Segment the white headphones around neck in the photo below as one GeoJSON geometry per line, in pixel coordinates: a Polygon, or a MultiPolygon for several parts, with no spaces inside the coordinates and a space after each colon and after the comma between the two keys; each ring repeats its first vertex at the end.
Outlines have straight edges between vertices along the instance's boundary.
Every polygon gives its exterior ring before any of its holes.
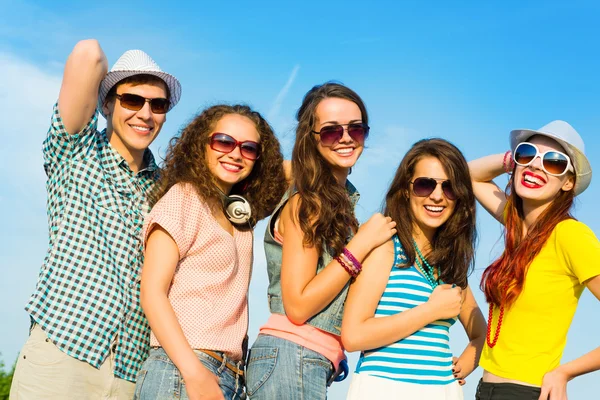
{"type": "Polygon", "coordinates": [[[250,220],[251,216],[251,207],[249,202],[243,197],[239,195],[223,195],[222,202],[223,200],[223,207],[225,215],[230,222],[237,225],[246,224],[250,220]]]}

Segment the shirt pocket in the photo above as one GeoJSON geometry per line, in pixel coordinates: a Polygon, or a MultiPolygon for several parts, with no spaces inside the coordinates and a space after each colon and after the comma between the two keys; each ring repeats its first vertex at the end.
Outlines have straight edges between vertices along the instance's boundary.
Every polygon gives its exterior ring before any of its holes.
{"type": "Polygon", "coordinates": [[[98,222],[102,224],[106,224],[107,228],[124,229],[116,224],[125,224],[128,228],[131,224],[130,214],[134,211],[132,201],[133,193],[127,188],[121,184],[116,184],[112,178],[108,177],[104,177],[99,183],[95,191],[93,198],[93,202],[97,212],[98,222]]]}

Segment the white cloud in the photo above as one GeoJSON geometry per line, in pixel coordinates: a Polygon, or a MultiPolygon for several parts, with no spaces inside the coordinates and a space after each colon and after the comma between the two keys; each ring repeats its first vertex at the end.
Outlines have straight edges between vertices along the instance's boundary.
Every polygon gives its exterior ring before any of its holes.
{"type": "Polygon", "coordinates": [[[300,67],[298,64],[292,70],[288,79],[285,84],[279,92],[273,103],[273,104],[267,114],[268,118],[272,119],[278,116],[281,105],[295,80],[300,67]]]}
{"type": "Polygon", "coordinates": [[[275,98],[271,107],[267,113],[267,118],[269,122],[274,128],[282,147],[285,156],[290,157],[295,137],[295,119],[290,116],[284,116],[280,115],[281,106],[285,99],[289,91],[296,79],[300,66],[296,65],[292,70],[285,84],[280,90],[275,98]]]}
{"type": "Polygon", "coordinates": [[[60,76],[45,71],[28,62],[9,54],[0,53],[0,114],[0,140],[3,145],[0,149],[0,177],[15,190],[22,194],[29,191],[32,186],[36,189],[34,193],[39,194],[44,187],[44,178],[41,148],[42,142],[48,129],[53,105],[57,98],[60,86],[60,76]]]}

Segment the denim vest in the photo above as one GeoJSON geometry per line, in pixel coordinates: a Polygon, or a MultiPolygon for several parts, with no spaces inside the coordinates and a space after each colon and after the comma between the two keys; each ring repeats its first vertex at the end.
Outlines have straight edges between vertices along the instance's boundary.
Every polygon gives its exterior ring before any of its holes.
{"type": "MultiPolygon", "coordinates": [[[[271,313],[281,314],[285,315],[285,312],[282,300],[281,281],[282,246],[273,238],[275,224],[279,217],[280,212],[287,202],[289,198],[298,192],[293,188],[286,192],[279,204],[269,219],[266,232],[264,236],[264,245],[266,254],[268,278],[269,278],[268,297],[269,305],[271,313]]],[[[336,297],[333,301],[317,314],[306,321],[307,324],[322,330],[338,336],[341,334],[341,327],[344,305],[347,295],[349,287],[349,282],[336,297]]],[[[317,274],[321,272],[333,259],[333,251],[324,245],[323,251],[319,257],[317,267],[317,274]]],[[[352,205],[354,208],[359,198],[359,194],[354,186],[348,181],[346,181],[346,188],[352,205]]],[[[352,238],[353,232],[350,231],[347,238],[346,243],[352,238]]]]}

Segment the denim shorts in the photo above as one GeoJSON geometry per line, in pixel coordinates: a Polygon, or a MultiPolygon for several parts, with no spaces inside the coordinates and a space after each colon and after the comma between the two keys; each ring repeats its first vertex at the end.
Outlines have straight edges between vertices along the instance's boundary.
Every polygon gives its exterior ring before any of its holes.
{"type": "Polygon", "coordinates": [[[287,340],[268,335],[260,334],[250,350],[246,373],[247,383],[247,392],[249,397],[254,400],[263,400],[284,399],[289,400],[316,399],[326,399],[328,383],[334,372],[332,363],[321,354],[287,340]]]}
{"type": "MultiPolygon", "coordinates": [[[[150,355],[144,363],[138,375],[135,389],[134,400],[167,399],[188,399],[184,381],[178,369],[161,347],[150,349],[150,355]]],[[[202,352],[195,351],[198,358],[207,369],[215,375],[218,379],[220,387],[226,400],[241,399],[245,399],[244,386],[244,381],[242,376],[237,375],[218,360],[202,352]]]]}
{"type": "Polygon", "coordinates": [[[480,380],[476,392],[476,400],[538,400],[541,392],[541,388],[509,383],[490,383],[480,380]]]}

